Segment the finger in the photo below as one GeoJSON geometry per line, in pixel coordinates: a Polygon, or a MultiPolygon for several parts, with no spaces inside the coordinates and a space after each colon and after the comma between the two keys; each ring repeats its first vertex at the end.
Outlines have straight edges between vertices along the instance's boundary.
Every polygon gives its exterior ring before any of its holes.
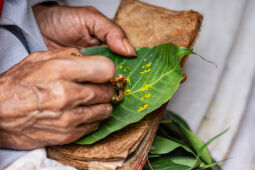
{"type": "Polygon", "coordinates": [[[63,48],[63,46],[56,42],[52,40],[49,40],[49,38],[45,36],[43,36],[43,39],[48,49],[48,50],[52,50],[61,49],[63,48]]]}
{"type": "Polygon", "coordinates": [[[87,124],[83,124],[76,128],[70,133],[68,134],[70,135],[66,135],[64,142],[58,144],[67,144],[75,141],[88,134],[97,130],[99,125],[99,122],[94,122],[96,123],[87,124]]]}
{"type": "MultiPolygon", "coordinates": [[[[37,101],[38,109],[41,110],[45,109],[48,110],[58,110],[66,108],[71,108],[75,107],[79,105],[88,105],[104,103],[108,103],[111,101],[113,94],[113,89],[110,84],[78,84],[73,82],[63,81],[56,81],[58,82],[53,82],[46,85],[48,86],[41,90],[44,92],[37,92],[39,97],[41,98],[37,101]]],[[[49,113],[46,114],[48,115],[55,116],[54,113],[49,113]]],[[[38,116],[40,115],[42,114],[38,114],[38,116]]]]}
{"type": "Polygon", "coordinates": [[[44,76],[49,80],[61,78],[66,80],[70,80],[78,82],[84,82],[103,83],[108,82],[114,77],[115,73],[115,66],[113,62],[109,59],[103,56],[89,56],[83,57],[78,54],[78,58],[76,53],[73,53],[69,54],[68,52],[69,57],[65,58],[51,59],[44,62],[43,66],[44,72],[41,72],[41,74],[45,74],[44,76]],[[70,55],[74,55],[71,58],[70,55]]]}
{"type": "Polygon", "coordinates": [[[97,25],[101,24],[105,24],[106,26],[102,29],[97,29],[99,30],[95,31],[95,35],[102,41],[107,43],[108,47],[114,52],[120,54],[124,56],[131,57],[136,56],[136,52],[134,48],[128,40],[125,35],[123,30],[117,25],[111,22],[113,21],[109,20],[103,21],[108,23],[100,23],[97,25]]]}
{"type": "Polygon", "coordinates": [[[136,52],[134,48],[127,39],[125,34],[123,30],[116,24],[112,21],[100,13],[100,12],[93,8],[91,8],[92,13],[94,14],[92,18],[93,18],[94,22],[86,22],[88,23],[92,23],[87,25],[89,25],[90,32],[91,32],[100,40],[107,43],[107,44],[112,51],[127,57],[136,56],[136,52]]]}
{"type": "Polygon", "coordinates": [[[76,56],[85,56],[76,48],[63,48],[61,49],[54,50],[48,51],[42,51],[34,52],[32,53],[20,62],[18,63],[8,70],[9,71],[2,74],[9,75],[10,75],[23,65],[32,62],[37,62],[44,61],[56,58],[64,59],[63,58],[69,59],[75,55],[76,56]]]}
{"type": "Polygon", "coordinates": [[[60,49],[56,49],[44,52],[34,52],[30,54],[29,58],[27,58],[28,60],[33,62],[44,61],[52,59],[58,59],[56,58],[63,59],[69,59],[76,56],[80,57],[84,56],[80,51],[79,49],[75,48],[58,48],[60,49]]]}
{"type": "Polygon", "coordinates": [[[78,47],[79,49],[92,46],[99,45],[100,45],[100,40],[95,37],[89,33],[89,30],[85,29],[84,28],[80,38],[74,43],[69,44],[70,47],[78,47]]]}
{"type": "Polygon", "coordinates": [[[70,129],[64,132],[60,132],[55,130],[56,129],[44,129],[35,127],[31,128],[28,129],[23,132],[23,135],[19,135],[28,141],[23,143],[23,149],[31,149],[48,146],[51,145],[58,145],[67,144],[73,142],[77,140],[81,137],[94,131],[98,128],[99,122],[93,122],[95,123],[85,124],[81,125],[81,126],[70,129]],[[26,147],[25,143],[32,144],[27,146],[26,147]],[[33,147],[32,143],[33,144],[35,145],[33,147]]]}
{"type": "Polygon", "coordinates": [[[72,109],[65,110],[60,113],[55,113],[60,115],[61,116],[53,119],[51,118],[42,118],[36,122],[33,126],[35,128],[53,131],[61,133],[65,133],[69,132],[72,128],[78,127],[84,124],[96,122],[103,120],[107,118],[111,115],[112,111],[112,105],[110,104],[100,104],[96,105],[79,107],[72,109]]]}
{"type": "Polygon", "coordinates": [[[84,84],[82,85],[76,84],[73,90],[70,90],[69,94],[67,96],[68,101],[67,102],[67,106],[76,107],[74,106],[83,105],[91,105],[95,104],[108,103],[112,100],[113,94],[113,89],[111,85],[109,84],[84,84]]]}
{"type": "Polygon", "coordinates": [[[85,42],[80,45],[80,48],[88,47],[93,46],[100,45],[100,42],[97,38],[93,37],[88,37],[86,40],[86,44],[85,42]]]}
{"type": "Polygon", "coordinates": [[[109,103],[107,104],[100,104],[88,106],[80,107],[78,107],[72,110],[73,113],[79,116],[76,117],[79,117],[79,121],[83,122],[79,124],[88,123],[90,123],[103,120],[107,118],[111,115],[113,109],[111,104],[109,103]]]}

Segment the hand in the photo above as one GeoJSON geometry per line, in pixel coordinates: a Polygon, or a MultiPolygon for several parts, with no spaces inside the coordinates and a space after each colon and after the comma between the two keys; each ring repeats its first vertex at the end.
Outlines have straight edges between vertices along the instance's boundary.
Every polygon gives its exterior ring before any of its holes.
{"type": "Polygon", "coordinates": [[[136,54],[135,50],[126,38],[125,34],[121,28],[103,15],[93,7],[77,7],[55,6],[45,7],[47,6],[37,5],[33,9],[36,19],[45,42],[47,46],[50,50],[65,47],[71,47],[82,48],[90,46],[98,45],[102,42],[106,42],[108,46],[113,52],[126,56],[135,56],[136,54]]]}
{"type": "Polygon", "coordinates": [[[8,148],[22,150],[32,149],[42,147],[49,145],[65,144],[77,140],[82,136],[96,130],[100,121],[110,116],[112,109],[110,102],[114,93],[108,82],[115,76],[115,67],[112,61],[102,56],[83,56],[78,49],[69,48],[59,50],[33,53],[21,62],[0,76],[0,148],[8,148]]]}

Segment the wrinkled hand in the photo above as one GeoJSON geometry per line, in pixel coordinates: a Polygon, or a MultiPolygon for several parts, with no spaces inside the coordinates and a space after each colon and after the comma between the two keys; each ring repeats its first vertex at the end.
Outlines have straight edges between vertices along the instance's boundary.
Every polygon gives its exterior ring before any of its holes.
{"type": "Polygon", "coordinates": [[[102,56],[83,56],[77,49],[71,48],[45,52],[37,52],[30,55],[24,60],[0,76],[0,148],[25,149],[32,149],[50,145],[65,144],[76,140],[82,136],[96,130],[100,121],[110,116],[112,109],[110,102],[113,94],[113,90],[108,83],[114,76],[115,72],[115,68],[112,61],[102,56]]]}
{"type": "Polygon", "coordinates": [[[125,34],[121,28],[103,15],[93,7],[76,7],[54,6],[49,7],[38,5],[33,8],[36,19],[43,37],[46,44],[49,49],[53,49],[65,47],[71,47],[82,48],[90,46],[98,45],[103,42],[106,42],[109,48],[113,51],[119,54],[126,56],[135,56],[136,54],[135,50],[126,38],[125,34]]]}

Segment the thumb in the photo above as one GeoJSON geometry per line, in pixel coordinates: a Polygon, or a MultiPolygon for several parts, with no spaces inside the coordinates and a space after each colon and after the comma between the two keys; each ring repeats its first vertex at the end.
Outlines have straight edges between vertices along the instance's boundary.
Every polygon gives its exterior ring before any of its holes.
{"type": "Polygon", "coordinates": [[[136,56],[136,52],[134,48],[128,40],[124,32],[121,28],[121,27],[116,24],[112,21],[100,13],[98,11],[95,16],[93,18],[94,20],[93,25],[91,32],[93,32],[94,36],[103,42],[106,42],[108,46],[113,52],[129,57],[136,56]]]}
{"type": "Polygon", "coordinates": [[[131,56],[136,56],[136,52],[134,48],[131,44],[126,37],[124,32],[119,26],[115,26],[115,28],[110,28],[108,32],[107,32],[105,36],[106,38],[106,42],[109,47],[112,51],[117,53],[128,57],[131,56]]]}

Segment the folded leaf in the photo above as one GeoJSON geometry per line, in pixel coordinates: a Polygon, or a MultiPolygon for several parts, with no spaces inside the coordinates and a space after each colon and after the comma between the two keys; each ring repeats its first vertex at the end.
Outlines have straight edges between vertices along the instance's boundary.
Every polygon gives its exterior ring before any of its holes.
{"type": "Polygon", "coordinates": [[[77,141],[78,144],[91,144],[128,125],[140,121],[144,116],[158,108],[170,99],[177,89],[184,76],[183,72],[179,65],[181,58],[185,55],[194,53],[186,48],[176,46],[170,42],[166,44],[162,44],[154,47],[145,47],[136,49],[137,54],[137,58],[126,58],[113,53],[107,47],[94,47],[81,50],[85,55],[102,55],[108,57],[115,63],[116,69],[116,75],[121,74],[125,75],[127,78],[128,84],[125,91],[124,99],[121,103],[114,105],[113,113],[109,118],[103,121],[97,131],[77,141]]]}

